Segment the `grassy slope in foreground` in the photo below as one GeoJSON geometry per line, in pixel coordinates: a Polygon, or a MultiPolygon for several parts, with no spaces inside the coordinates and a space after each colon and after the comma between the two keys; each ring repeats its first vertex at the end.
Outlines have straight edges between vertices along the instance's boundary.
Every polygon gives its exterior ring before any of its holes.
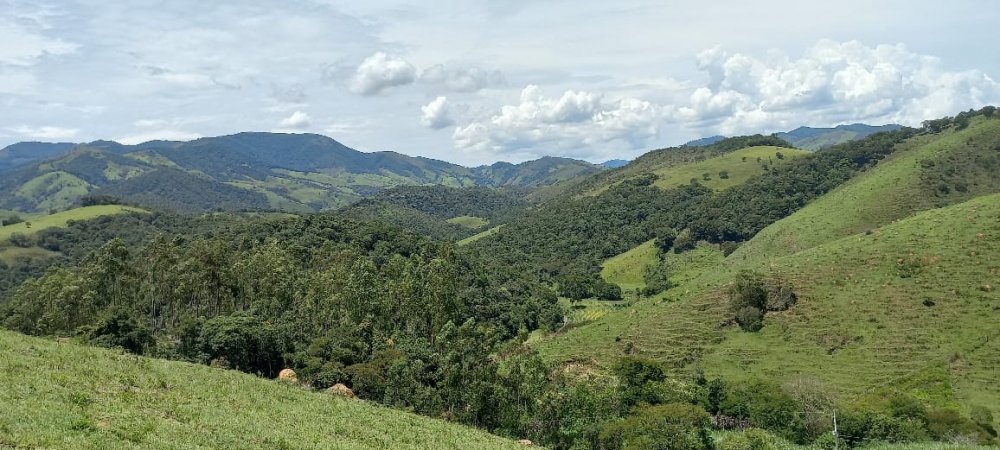
{"type": "Polygon", "coordinates": [[[738,150],[701,161],[660,169],[653,172],[660,177],[654,184],[658,187],[669,188],[690,183],[690,179],[697,179],[699,183],[715,190],[722,190],[745,182],[752,177],[764,173],[762,164],[781,164],[792,159],[810,153],[802,150],[789,148],[768,146],[756,146],[738,150]],[[728,178],[720,178],[721,171],[728,171],[728,178]],[[783,159],[776,158],[778,153],[783,154],[783,159]],[[708,174],[709,180],[703,178],[703,174],[708,174]]]}
{"type": "Polygon", "coordinates": [[[132,207],[116,205],[97,205],[77,208],[48,215],[33,217],[24,217],[26,222],[0,227],[0,243],[4,242],[14,233],[32,234],[47,228],[58,227],[65,227],[68,220],[87,220],[102,216],[118,214],[125,212],[144,212],[144,210],[132,207]],[[27,227],[30,222],[31,228],[27,227]]]}
{"type": "Polygon", "coordinates": [[[346,399],[234,371],[186,363],[139,357],[109,350],[40,339],[0,330],[0,408],[0,447],[29,448],[258,448],[413,449],[436,448],[486,449],[521,448],[515,443],[471,428],[374,405],[358,400],[346,399]]]}

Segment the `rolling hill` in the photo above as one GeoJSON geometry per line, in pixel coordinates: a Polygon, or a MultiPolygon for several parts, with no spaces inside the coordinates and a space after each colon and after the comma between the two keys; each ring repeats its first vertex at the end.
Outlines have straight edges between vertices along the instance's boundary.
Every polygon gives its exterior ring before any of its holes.
{"type": "MultiPolygon", "coordinates": [[[[699,369],[707,374],[732,379],[754,376],[774,379],[782,383],[811,382],[843,401],[866,402],[890,390],[903,391],[931,404],[969,408],[1000,404],[1000,393],[995,382],[1000,360],[996,323],[999,311],[1000,253],[1000,186],[995,181],[1000,162],[1000,119],[978,117],[965,126],[953,126],[940,133],[922,133],[902,142],[886,159],[781,220],[771,224],[725,259],[718,247],[704,243],[691,252],[665,254],[675,287],[655,296],[634,301],[630,308],[614,309],[598,319],[534,341],[533,345],[549,360],[606,366],[627,352],[654,358],[684,372],[699,369]],[[727,293],[740,273],[747,270],[793,285],[799,301],[787,311],[765,313],[763,329],[754,333],[734,327],[727,293]]],[[[605,261],[603,274],[608,280],[630,286],[640,283],[642,270],[657,258],[647,242],[605,261]]]]}
{"type": "Polygon", "coordinates": [[[602,167],[582,161],[549,157],[517,164],[503,163],[471,168],[422,157],[412,157],[393,152],[364,153],[347,147],[328,137],[308,134],[240,133],[235,135],[205,138],[187,142],[153,141],[137,145],[124,145],[109,141],[99,141],[75,146],[61,153],[69,144],[15,144],[0,152],[0,156],[11,154],[10,161],[27,162],[9,169],[0,183],[0,208],[31,212],[68,208],[86,194],[109,195],[143,206],[181,211],[234,210],[277,210],[305,212],[340,208],[389,187],[409,185],[516,187],[546,186],[575,177],[600,171],[602,167]],[[22,156],[32,150],[30,159],[22,156]]]}
{"type": "Polygon", "coordinates": [[[30,337],[0,330],[0,381],[5,387],[0,394],[0,402],[7,410],[0,418],[0,447],[25,448],[261,448],[415,449],[436,448],[475,449],[517,449],[523,445],[471,428],[321,392],[311,392],[296,385],[237,372],[193,364],[140,357],[104,349],[30,337]]]}

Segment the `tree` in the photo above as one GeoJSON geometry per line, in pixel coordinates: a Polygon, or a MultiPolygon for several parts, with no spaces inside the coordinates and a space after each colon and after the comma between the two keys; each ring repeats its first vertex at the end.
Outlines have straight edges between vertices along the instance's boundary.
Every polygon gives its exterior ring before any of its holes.
{"type": "Polygon", "coordinates": [[[665,450],[708,450],[713,448],[712,438],[709,432],[710,416],[700,407],[684,403],[669,403],[671,404],[638,407],[633,415],[607,425],[601,430],[599,438],[602,448],[608,449],[665,450]]]}
{"type": "Polygon", "coordinates": [[[721,170],[718,175],[720,179],[729,179],[729,172],[726,170],[721,170]]]}

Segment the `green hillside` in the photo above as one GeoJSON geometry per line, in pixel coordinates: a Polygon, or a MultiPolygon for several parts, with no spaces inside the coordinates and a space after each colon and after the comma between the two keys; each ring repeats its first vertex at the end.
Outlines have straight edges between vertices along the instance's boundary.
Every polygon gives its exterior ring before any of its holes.
{"type": "Polygon", "coordinates": [[[423,449],[430,448],[485,449],[522,448],[516,443],[470,428],[320,392],[311,392],[296,385],[232,371],[191,364],[140,357],[108,350],[24,336],[0,330],[0,398],[6,412],[0,416],[0,447],[25,448],[170,448],[250,448],[423,449]]]}
{"type": "Polygon", "coordinates": [[[7,241],[13,233],[30,234],[53,227],[64,227],[71,220],[87,220],[102,216],[118,214],[125,212],[142,212],[142,209],[132,207],[116,205],[96,205],[76,208],[43,216],[25,217],[26,221],[19,223],[0,227],[0,243],[7,241]]]}
{"type": "MultiPolygon", "coordinates": [[[[1000,302],[996,287],[1000,280],[1000,195],[973,196],[1000,191],[994,183],[1000,120],[979,118],[965,128],[921,135],[904,142],[891,157],[797,212],[763,230],[724,261],[689,257],[698,251],[666,255],[676,287],[656,297],[635,302],[630,309],[611,310],[599,320],[532,342],[551,361],[589,361],[606,367],[627,351],[658,359],[683,372],[696,368],[730,379],[752,376],[789,381],[804,378],[845,400],[864,401],[885,389],[902,390],[932,404],[968,408],[1000,404],[1000,392],[994,382],[1000,359],[996,326],[1000,302]],[[792,284],[799,301],[787,311],[766,313],[763,330],[752,334],[729,324],[733,314],[728,306],[728,290],[743,269],[792,284]],[[959,179],[968,181],[962,189],[953,188],[959,179]]],[[[610,273],[608,267],[623,267],[622,261],[649,260],[648,243],[606,261],[604,276],[615,282],[637,281],[640,264],[630,264],[634,272],[610,273]]]]}
{"type": "Polygon", "coordinates": [[[735,253],[730,260],[761,259],[791,254],[837,238],[874,229],[922,210],[953,203],[987,193],[1000,191],[1000,177],[996,176],[1000,161],[1000,119],[980,119],[963,130],[950,130],[937,134],[918,136],[901,145],[898,151],[881,163],[876,170],[863,174],[814,202],[810,206],[764,230],[735,253]]]}
{"type": "Polygon", "coordinates": [[[700,183],[715,190],[720,190],[744,183],[752,177],[764,173],[766,167],[783,164],[792,159],[808,153],[802,150],[770,146],[755,146],[741,149],[702,161],[693,162],[672,167],[662,168],[652,172],[660,177],[653,185],[663,188],[668,188],[687,183],[694,179],[700,183]]]}
{"type": "Polygon", "coordinates": [[[969,406],[1000,404],[1000,390],[993,381],[1000,359],[1000,338],[995,327],[1000,300],[995,287],[1000,283],[1000,222],[1000,195],[989,195],[950,207],[931,210],[879,229],[876,233],[854,235],[764,264],[736,264],[706,269],[699,276],[655,298],[635,303],[630,310],[615,310],[597,322],[536,342],[536,347],[552,361],[596,361],[603,365],[614,361],[628,344],[641,355],[657,358],[678,368],[703,367],[708,373],[733,377],[759,375],[791,380],[797,373],[819,381],[831,391],[846,397],[861,397],[877,386],[902,388],[935,403],[969,406]],[[762,331],[750,334],[731,327],[718,327],[727,317],[726,290],[740,269],[751,269],[792,282],[800,301],[787,312],[768,314],[762,331]]]}

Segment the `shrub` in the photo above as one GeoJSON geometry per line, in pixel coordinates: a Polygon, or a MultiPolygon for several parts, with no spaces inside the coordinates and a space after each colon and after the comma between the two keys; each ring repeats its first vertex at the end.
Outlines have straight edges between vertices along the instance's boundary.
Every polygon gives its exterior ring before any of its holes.
{"type": "Polygon", "coordinates": [[[603,427],[599,435],[600,447],[605,449],[666,450],[707,450],[713,448],[712,438],[709,433],[710,417],[704,410],[697,406],[684,403],[672,403],[664,405],[638,407],[633,415],[611,423],[603,427]]]}
{"type": "Polygon", "coordinates": [[[673,247],[676,253],[680,253],[694,249],[697,243],[697,240],[690,229],[685,229],[676,235],[673,247]]]}
{"type": "Polygon", "coordinates": [[[735,320],[743,331],[754,332],[759,331],[763,326],[763,320],[764,314],[760,309],[752,306],[746,306],[736,311],[735,320]]]}
{"type": "Polygon", "coordinates": [[[988,444],[991,440],[991,435],[988,431],[972,420],[963,416],[955,410],[943,408],[931,411],[928,414],[927,429],[934,439],[942,441],[969,441],[981,444],[988,444]]]}
{"type": "Polygon", "coordinates": [[[151,329],[143,323],[131,316],[121,309],[114,309],[105,314],[93,327],[84,328],[82,332],[87,340],[96,345],[112,348],[120,348],[135,354],[144,354],[146,350],[155,345],[155,343],[151,329]]]}
{"type": "Polygon", "coordinates": [[[19,247],[24,248],[28,248],[34,246],[35,240],[29,235],[22,233],[15,232],[10,235],[8,239],[13,245],[19,247]]]}
{"type": "Polygon", "coordinates": [[[811,441],[816,436],[810,436],[803,418],[798,412],[802,409],[799,404],[777,384],[764,380],[752,380],[744,383],[730,383],[719,406],[719,413],[724,415],[749,419],[753,426],[766,429],[783,437],[801,444],[811,441]]]}

